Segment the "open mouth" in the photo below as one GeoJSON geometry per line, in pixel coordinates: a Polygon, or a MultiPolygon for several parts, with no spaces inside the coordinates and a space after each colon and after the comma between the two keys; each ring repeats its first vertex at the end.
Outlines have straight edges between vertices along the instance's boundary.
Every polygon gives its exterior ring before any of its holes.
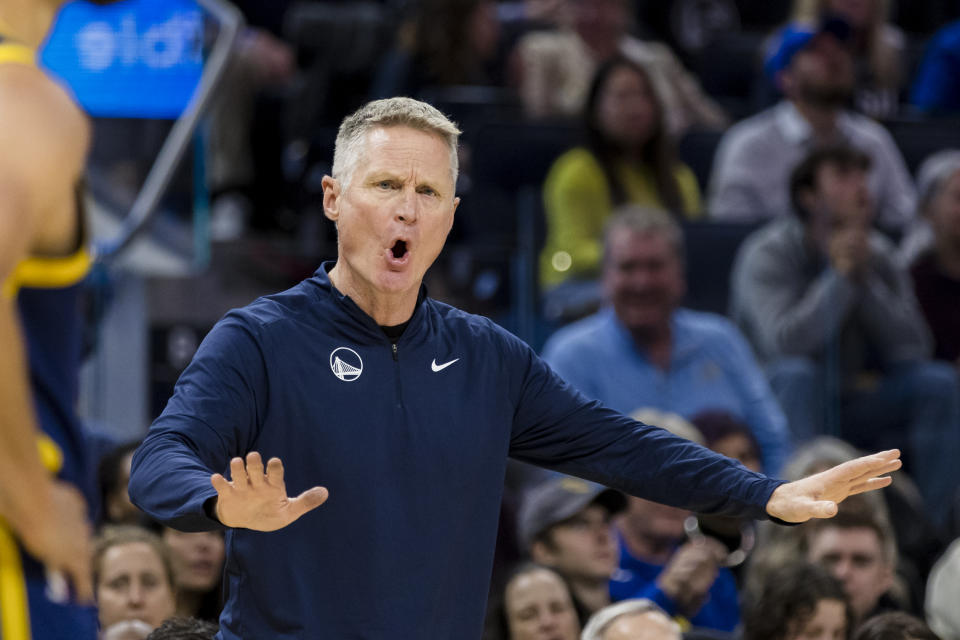
{"type": "Polygon", "coordinates": [[[407,253],[407,245],[406,241],[402,240],[397,240],[391,248],[390,250],[393,257],[398,260],[403,258],[407,253]]]}
{"type": "Polygon", "coordinates": [[[409,241],[402,239],[397,239],[392,245],[385,250],[384,254],[387,262],[390,268],[396,270],[405,268],[410,261],[411,254],[409,247],[409,241]]]}

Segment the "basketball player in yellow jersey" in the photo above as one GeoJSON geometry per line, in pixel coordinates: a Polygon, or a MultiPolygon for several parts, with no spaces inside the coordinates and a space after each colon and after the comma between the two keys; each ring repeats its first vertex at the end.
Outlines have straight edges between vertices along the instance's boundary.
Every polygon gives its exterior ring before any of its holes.
{"type": "MultiPolygon", "coordinates": [[[[58,266],[82,276],[85,254],[78,259],[78,240],[84,237],[76,190],[84,164],[90,136],[89,122],[67,93],[35,66],[34,53],[48,31],[62,0],[0,0],[0,287],[0,517],[0,639],[17,640],[30,637],[30,619],[24,611],[27,598],[34,615],[57,618],[58,608],[33,609],[35,590],[66,608],[91,601],[90,532],[86,502],[76,483],[55,475],[62,465],[62,449],[40,427],[48,412],[38,399],[32,353],[27,347],[25,328],[40,325],[23,317],[19,292],[33,286],[22,267],[31,262],[39,264],[39,271],[56,273],[58,266]],[[30,587],[30,566],[40,567],[46,578],[41,588],[30,587]],[[62,581],[50,576],[65,576],[73,588],[64,593],[62,581]]],[[[33,638],[52,637],[48,633],[36,632],[33,638]]],[[[82,629],[70,637],[88,637],[82,629]]],[[[69,386],[75,385],[75,371],[63,376],[74,379],[69,386]]]]}

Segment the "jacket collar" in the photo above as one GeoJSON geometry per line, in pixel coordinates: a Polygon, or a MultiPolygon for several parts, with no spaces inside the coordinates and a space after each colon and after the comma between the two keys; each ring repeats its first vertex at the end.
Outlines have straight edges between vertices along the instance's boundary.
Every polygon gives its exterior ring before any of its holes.
{"type": "MultiPolygon", "coordinates": [[[[326,261],[321,264],[310,279],[315,284],[323,291],[328,292],[330,297],[340,308],[345,313],[369,334],[376,337],[380,341],[391,342],[376,321],[364,311],[347,295],[339,291],[330,280],[329,272],[335,265],[336,261],[326,261]]],[[[426,312],[424,308],[428,299],[428,292],[425,284],[421,283],[416,304],[408,325],[398,342],[403,342],[421,331],[426,323],[426,312]]]]}

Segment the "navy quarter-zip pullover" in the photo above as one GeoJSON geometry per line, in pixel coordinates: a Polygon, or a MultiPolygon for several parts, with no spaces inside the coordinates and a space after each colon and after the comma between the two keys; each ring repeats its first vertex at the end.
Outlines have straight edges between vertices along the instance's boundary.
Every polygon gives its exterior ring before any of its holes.
{"type": "Polygon", "coordinates": [[[507,456],[606,484],[651,500],[702,511],[765,518],[765,504],[780,483],[656,427],[643,425],[589,400],[564,383],[526,344],[489,321],[422,296],[403,335],[393,343],[369,316],[332,286],[327,275],[330,262],[295,287],[228,313],[213,329],[178,382],[173,396],[134,456],[130,484],[131,500],[152,516],[178,529],[201,530],[222,526],[204,511],[204,502],[216,495],[209,478],[212,472],[227,472],[230,458],[254,451],[283,460],[289,495],[321,484],[331,491],[328,501],[282,530],[266,533],[239,528],[227,530],[226,599],[218,638],[256,640],[351,638],[479,638],[482,630],[507,456]]]}

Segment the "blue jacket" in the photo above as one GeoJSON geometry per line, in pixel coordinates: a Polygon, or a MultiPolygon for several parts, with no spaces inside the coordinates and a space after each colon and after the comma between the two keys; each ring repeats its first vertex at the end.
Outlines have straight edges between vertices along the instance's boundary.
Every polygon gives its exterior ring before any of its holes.
{"type": "MultiPolygon", "coordinates": [[[[620,566],[610,583],[611,598],[616,601],[632,598],[646,598],[655,602],[671,617],[681,616],[675,601],[658,587],[656,580],[666,566],[653,564],[631,555],[622,539],[619,542],[620,550],[620,566]]],[[[740,607],[736,581],[730,569],[720,566],[716,578],[710,587],[707,599],[697,613],[687,621],[696,628],[733,632],[740,622],[740,607]]]]}
{"type": "Polygon", "coordinates": [[[290,496],[318,484],[331,490],[327,503],[285,528],[270,534],[235,528],[227,532],[226,597],[219,639],[480,637],[490,574],[507,456],[599,482],[651,499],[696,510],[765,517],[764,505],[779,483],[655,427],[640,424],[585,398],[557,377],[526,344],[484,318],[471,315],[422,296],[403,335],[393,344],[375,322],[329,283],[326,263],[315,275],[290,289],[229,313],[213,329],[178,382],[173,396],[134,457],[129,490],[134,503],[163,522],[189,531],[219,527],[204,511],[204,502],[215,495],[208,478],[213,471],[227,472],[229,458],[254,450],[283,459],[290,496]]]}

